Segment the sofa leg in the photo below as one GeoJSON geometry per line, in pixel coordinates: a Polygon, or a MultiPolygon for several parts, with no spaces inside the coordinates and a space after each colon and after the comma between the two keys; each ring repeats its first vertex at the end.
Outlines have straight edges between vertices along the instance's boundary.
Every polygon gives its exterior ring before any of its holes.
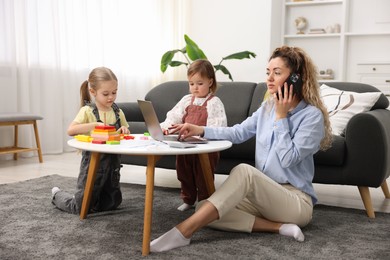
{"type": "Polygon", "coordinates": [[[363,186],[358,186],[358,188],[366,210],[366,212],[369,218],[375,218],[375,213],[373,208],[370,194],[369,187],[363,186]]]}
{"type": "Polygon", "coordinates": [[[385,198],[389,198],[388,199],[390,198],[390,194],[387,182],[385,179],[381,186],[383,192],[385,196],[385,198]]]}

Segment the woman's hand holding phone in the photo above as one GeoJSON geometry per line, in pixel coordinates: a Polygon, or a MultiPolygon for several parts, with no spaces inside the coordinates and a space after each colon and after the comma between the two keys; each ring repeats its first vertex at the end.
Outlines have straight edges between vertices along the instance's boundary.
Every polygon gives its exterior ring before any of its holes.
{"type": "Polygon", "coordinates": [[[286,118],[287,116],[288,111],[290,111],[293,105],[294,93],[292,84],[291,83],[289,87],[285,81],[284,86],[280,86],[278,87],[278,91],[279,92],[275,93],[276,97],[275,102],[275,115],[276,113],[275,120],[277,120],[282,118],[286,118]]]}

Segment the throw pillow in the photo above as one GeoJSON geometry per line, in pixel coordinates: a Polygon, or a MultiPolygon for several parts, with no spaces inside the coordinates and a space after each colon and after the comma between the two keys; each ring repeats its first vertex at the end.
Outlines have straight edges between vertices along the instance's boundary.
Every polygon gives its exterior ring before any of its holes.
{"type": "Polygon", "coordinates": [[[361,93],[345,91],[330,87],[324,84],[320,88],[320,92],[324,103],[328,110],[333,134],[338,135],[342,135],[344,131],[349,120],[355,115],[359,113],[369,111],[379,98],[382,92],[369,92],[361,93]]]}

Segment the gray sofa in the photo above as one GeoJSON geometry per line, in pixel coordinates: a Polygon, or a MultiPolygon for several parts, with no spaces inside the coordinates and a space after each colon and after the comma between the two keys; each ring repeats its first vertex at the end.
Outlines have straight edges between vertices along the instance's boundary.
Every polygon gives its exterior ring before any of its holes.
{"type": "MultiPolygon", "coordinates": [[[[333,147],[324,152],[320,151],[315,156],[315,170],[314,183],[328,184],[349,185],[357,186],[369,217],[375,217],[374,211],[371,202],[369,187],[377,188],[381,186],[385,194],[386,198],[390,198],[386,183],[386,179],[390,176],[390,111],[386,109],[389,105],[388,99],[383,94],[371,110],[371,111],[355,115],[349,122],[346,128],[345,136],[334,136],[333,147]]],[[[265,83],[237,82],[222,82],[216,94],[224,103],[229,126],[239,123],[249,116],[260,106],[267,89],[265,83]]],[[[144,99],[152,101],[160,122],[164,120],[167,112],[188,92],[188,83],[184,81],[172,81],[158,85],[148,92],[144,99]]],[[[254,166],[255,139],[253,138],[243,143],[234,145],[229,149],[221,152],[220,160],[215,173],[220,174],[229,174],[231,169],[239,163],[247,163],[254,166]]],[[[117,103],[125,114],[130,126],[130,132],[135,133],[144,133],[146,129],[142,115],[136,102],[117,103]]],[[[374,92],[380,91],[372,86],[360,83],[336,82],[325,82],[328,86],[348,91],[363,92],[374,92]]],[[[122,164],[146,165],[146,157],[122,156],[122,164]]],[[[175,169],[175,156],[165,156],[157,163],[157,167],[175,169]]]]}

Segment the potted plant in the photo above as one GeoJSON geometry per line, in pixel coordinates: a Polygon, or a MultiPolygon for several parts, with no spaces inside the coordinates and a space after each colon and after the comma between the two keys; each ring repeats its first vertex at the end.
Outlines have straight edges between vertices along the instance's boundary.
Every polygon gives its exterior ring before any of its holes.
{"type": "MultiPolygon", "coordinates": [[[[161,61],[160,70],[164,73],[170,65],[172,67],[177,67],[183,65],[188,66],[194,61],[198,59],[207,59],[207,57],[204,53],[193,40],[188,37],[188,35],[184,35],[184,37],[186,44],[185,48],[167,51],[162,57],[161,61]],[[186,58],[186,62],[175,60],[173,59],[176,53],[180,53],[186,58]]],[[[213,65],[216,71],[220,71],[228,76],[231,81],[233,81],[233,78],[229,70],[221,63],[226,60],[239,59],[237,60],[255,58],[256,54],[252,52],[248,51],[241,51],[243,52],[238,52],[227,56],[222,58],[220,62],[217,65],[213,65]]]]}

